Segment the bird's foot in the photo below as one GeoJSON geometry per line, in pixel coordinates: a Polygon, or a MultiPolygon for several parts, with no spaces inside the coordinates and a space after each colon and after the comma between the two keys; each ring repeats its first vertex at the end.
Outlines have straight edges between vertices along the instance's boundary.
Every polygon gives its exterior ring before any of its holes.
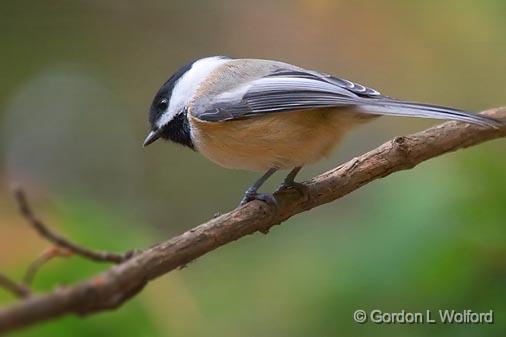
{"type": "Polygon", "coordinates": [[[264,202],[271,206],[277,207],[277,202],[273,195],[272,194],[262,193],[257,193],[257,191],[248,189],[242,199],[239,206],[242,206],[251,201],[255,200],[259,200],[264,202]]]}
{"type": "Polygon", "coordinates": [[[291,181],[293,182],[288,182],[284,181],[278,188],[274,193],[281,192],[294,188],[300,195],[306,198],[308,198],[309,194],[308,187],[302,183],[291,181]]]}

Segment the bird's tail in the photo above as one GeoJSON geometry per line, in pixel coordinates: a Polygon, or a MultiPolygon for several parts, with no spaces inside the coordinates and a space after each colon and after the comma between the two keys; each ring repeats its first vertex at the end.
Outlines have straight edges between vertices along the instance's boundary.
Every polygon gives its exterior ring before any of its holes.
{"type": "Polygon", "coordinates": [[[439,119],[460,121],[473,124],[495,128],[499,128],[505,125],[505,123],[496,119],[487,116],[474,114],[467,112],[447,107],[413,102],[401,101],[386,99],[388,100],[378,100],[372,104],[366,103],[360,106],[361,111],[371,114],[377,115],[398,116],[415,117],[439,119]]]}

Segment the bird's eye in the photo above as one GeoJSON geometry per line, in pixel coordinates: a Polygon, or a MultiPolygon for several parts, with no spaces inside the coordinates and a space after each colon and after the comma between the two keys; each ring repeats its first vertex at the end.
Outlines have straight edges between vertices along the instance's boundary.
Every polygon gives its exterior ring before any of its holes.
{"type": "Polygon", "coordinates": [[[168,106],[168,100],[166,99],[162,99],[158,102],[157,107],[157,108],[159,112],[163,112],[167,110],[168,106]]]}

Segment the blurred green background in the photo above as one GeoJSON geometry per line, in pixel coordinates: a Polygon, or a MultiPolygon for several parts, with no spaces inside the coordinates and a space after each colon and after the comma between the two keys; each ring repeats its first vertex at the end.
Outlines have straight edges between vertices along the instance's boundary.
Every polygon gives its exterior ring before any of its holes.
{"type": "MultiPolygon", "coordinates": [[[[47,246],[18,216],[8,188],[14,181],[24,186],[40,216],[55,228],[79,242],[97,248],[120,251],[146,247],[202,223],[218,211],[230,211],[257,174],[220,168],[198,155],[173,144],[157,144],[143,150],[141,144],[148,129],[146,110],[157,89],[176,68],[193,58],[212,55],[277,59],[352,79],[378,89],[390,96],[447,105],[475,111],[506,104],[506,2],[501,0],[395,1],[353,1],[319,0],[281,1],[148,1],[91,0],[85,1],[1,1],[0,9],[0,271],[20,280],[27,265],[47,246]]],[[[369,185],[343,199],[293,218],[267,235],[253,235],[208,254],[181,271],[174,272],[153,282],[137,297],[118,310],[82,319],[68,317],[19,332],[15,336],[364,336],[505,336],[506,328],[506,173],[505,140],[498,140],[433,160],[369,185]],[[494,325],[358,325],[351,318],[356,309],[379,309],[387,312],[450,309],[496,312],[494,325]]],[[[425,128],[435,121],[384,117],[351,133],[339,151],[327,160],[303,170],[301,177],[306,179],[397,136],[425,128]]],[[[74,282],[107,268],[76,257],[52,261],[37,276],[34,287],[39,291],[74,282]]],[[[1,305],[16,301],[0,289],[1,305]]],[[[272,190],[282,177],[278,174],[264,189],[272,190]]]]}

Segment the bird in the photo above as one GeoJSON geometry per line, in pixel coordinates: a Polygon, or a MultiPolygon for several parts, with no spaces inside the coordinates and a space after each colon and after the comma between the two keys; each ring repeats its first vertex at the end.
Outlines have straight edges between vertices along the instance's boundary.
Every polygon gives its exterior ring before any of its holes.
{"type": "Polygon", "coordinates": [[[401,116],[453,120],[495,128],[501,127],[504,123],[493,118],[443,106],[399,100],[383,95],[378,91],[353,81],[278,61],[259,59],[245,59],[222,56],[211,56],[194,60],[179,68],[160,88],[154,97],[149,110],[150,131],[143,143],[144,147],[161,138],[180,144],[198,152],[213,162],[225,168],[264,172],[245,192],[240,202],[240,206],[256,199],[276,205],[276,201],[272,194],[257,192],[264,182],[278,170],[290,170],[277,191],[294,188],[304,193],[303,185],[294,180],[302,167],[316,162],[328,156],[349,130],[356,126],[380,116],[401,116]]]}

